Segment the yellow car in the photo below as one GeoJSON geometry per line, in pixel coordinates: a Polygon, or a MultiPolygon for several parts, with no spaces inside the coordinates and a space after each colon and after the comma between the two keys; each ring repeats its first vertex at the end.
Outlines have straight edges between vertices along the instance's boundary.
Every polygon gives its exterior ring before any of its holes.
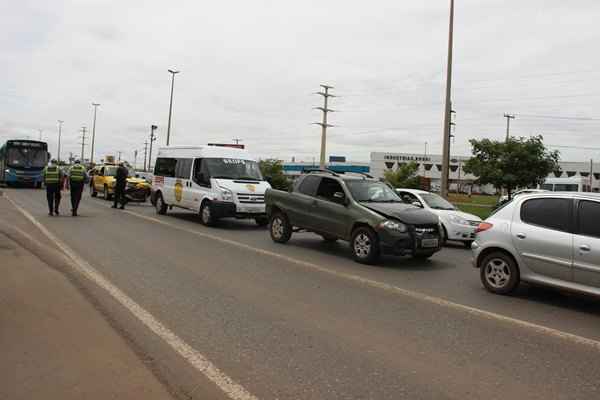
{"type": "MultiPolygon", "coordinates": [[[[96,197],[100,192],[105,200],[111,200],[114,194],[114,190],[116,183],[116,173],[118,166],[113,164],[105,164],[96,167],[89,171],[90,175],[90,193],[92,197],[96,197]]],[[[127,183],[125,191],[125,197],[131,201],[145,202],[150,195],[151,185],[145,179],[132,177],[127,177],[127,183]]]]}

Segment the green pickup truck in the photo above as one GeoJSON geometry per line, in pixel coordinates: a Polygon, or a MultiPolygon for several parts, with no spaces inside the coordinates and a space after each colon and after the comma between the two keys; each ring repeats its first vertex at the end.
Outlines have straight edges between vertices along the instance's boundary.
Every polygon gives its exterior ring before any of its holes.
{"type": "Polygon", "coordinates": [[[393,190],[383,183],[363,174],[339,174],[326,170],[313,172],[298,178],[290,192],[268,189],[265,194],[266,211],[269,218],[269,229],[272,240],[279,243],[285,243],[290,239],[293,232],[304,230],[319,234],[327,241],[334,241],[340,239],[350,242],[353,255],[356,261],[367,264],[377,263],[381,253],[397,255],[411,255],[417,258],[427,259],[440,249],[442,241],[438,216],[423,209],[404,203],[393,190]]]}

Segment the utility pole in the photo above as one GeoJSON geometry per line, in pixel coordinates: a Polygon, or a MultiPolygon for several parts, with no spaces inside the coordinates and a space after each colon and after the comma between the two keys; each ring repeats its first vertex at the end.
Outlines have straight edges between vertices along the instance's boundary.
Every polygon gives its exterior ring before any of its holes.
{"type": "Polygon", "coordinates": [[[148,167],[150,170],[152,158],[152,152],[153,142],[157,140],[157,138],[154,134],[154,132],[157,128],[157,126],[155,125],[151,125],[150,144],[149,156],[148,161],[148,167]]]}
{"type": "Polygon", "coordinates": [[[87,129],[84,125],[81,129],[82,134],[81,139],[82,139],[81,144],[81,156],[80,161],[83,165],[84,161],[84,153],[86,134],[86,129],[87,129]]]}
{"type": "Polygon", "coordinates": [[[148,145],[148,141],[145,141],[144,144],[144,172],[147,172],[147,157],[148,145]]]}
{"type": "Polygon", "coordinates": [[[450,5],[449,28],[448,45],[447,68],[446,87],[445,110],[444,114],[443,139],[443,152],[441,186],[441,196],[448,199],[449,167],[449,159],[451,111],[451,93],[452,71],[453,43],[454,8],[454,0],[450,0],[450,5]]]}
{"type": "Polygon", "coordinates": [[[239,145],[239,142],[243,140],[239,138],[233,138],[232,141],[235,142],[236,145],[239,145]]]}
{"type": "Polygon", "coordinates": [[[169,110],[168,125],[167,136],[166,145],[169,146],[170,142],[170,134],[171,122],[172,112],[173,98],[174,80],[175,74],[179,73],[180,71],[173,70],[169,69],[168,72],[172,74],[172,82],[171,86],[170,103],[169,110]]]}
{"type": "Polygon", "coordinates": [[[136,150],[138,149],[134,150],[134,170],[137,170],[137,162],[138,150],[136,150]]]}
{"type": "Polygon", "coordinates": [[[98,103],[92,103],[93,108],[94,106],[93,126],[92,137],[91,148],[91,152],[90,163],[92,163],[93,165],[94,159],[94,155],[95,137],[96,121],[97,107],[101,105],[98,103]]]}
{"type": "Polygon", "coordinates": [[[122,151],[118,151],[117,154],[118,152],[118,162],[122,161],[121,160],[122,151]]]}
{"type": "Polygon", "coordinates": [[[58,124],[58,141],[57,158],[59,165],[60,163],[61,145],[61,138],[62,124],[65,122],[62,120],[57,120],[58,124]]]}
{"type": "Polygon", "coordinates": [[[321,107],[314,107],[314,109],[318,109],[322,111],[323,115],[322,122],[318,123],[313,123],[322,127],[321,143],[320,158],[320,169],[325,169],[326,163],[326,132],[328,127],[332,127],[334,126],[327,123],[327,113],[332,112],[336,111],[328,108],[328,97],[337,97],[329,93],[329,89],[333,89],[333,86],[321,84],[320,86],[324,89],[322,91],[314,93],[323,96],[324,101],[324,105],[321,107]]]}
{"type": "Polygon", "coordinates": [[[506,137],[506,141],[507,143],[509,139],[510,121],[511,119],[515,119],[515,115],[513,115],[505,113],[504,116],[507,120],[506,137]]]}
{"type": "Polygon", "coordinates": [[[42,134],[43,130],[42,129],[38,129],[39,133],[39,141],[43,140],[42,139],[42,134]]]}
{"type": "Polygon", "coordinates": [[[593,192],[592,186],[593,184],[593,159],[591,159],[590,162],[590,192],[593,192]]]}

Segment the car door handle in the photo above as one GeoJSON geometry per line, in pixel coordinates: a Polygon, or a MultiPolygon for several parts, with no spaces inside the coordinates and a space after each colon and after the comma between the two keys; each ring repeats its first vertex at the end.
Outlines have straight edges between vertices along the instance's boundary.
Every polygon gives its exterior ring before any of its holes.
{"type": "Polygon", "coordinates": [[[520,239],[525,239],[527,236],[523,233],[517,233],[516,237],[517,236],[520,239]]]}
{"type": "Polygon", "coordinates": [[[583,244],[584,245],[580,245],[579,248],[581,251],[585,251],[587,252],[591,251],[591,249],[589,245],[583,244]]]}

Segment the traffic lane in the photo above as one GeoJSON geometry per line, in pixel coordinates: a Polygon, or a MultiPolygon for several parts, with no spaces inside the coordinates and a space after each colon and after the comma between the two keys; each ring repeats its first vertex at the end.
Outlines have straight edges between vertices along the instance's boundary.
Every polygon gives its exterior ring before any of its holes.
{"type": "Polygon", "coordinates": [[[381,263],[375,266],[366,266],[355,263],[352,259],[348,243],[341,241],[334,243],[326,243],[317,235],[310,233],[295,233],[286,245],[273,243],[267,230],[259,227],[252,221],[223,219],[217,227],[207,228],[200,224],[200,219],[196,214],[182,210],[174,209],[165,216],[156,215],[153,208],[147,204],[130,209],[136,213],[184,228],[225,238],[315,264],[337,271],[349,273],[438,297],[458,303],[590,338],[600,340],[600,301],[596,298],[558,291],[553,289],[521,284],[516,293],[510,296],[493,295],[484,289],[479,278],[479,270],[471,267],[471,251],[458,244],[451,243],[428,261],[417,260],[409,257],[383,257],[381,263]]]}
{"type": "Polygon", "coordinates": [[[378,398],[383,399],[412,398],[503,398],[510,396],[521,398],[582,398],[593,395],[599,370],[597,353],[588,348],[508,324],[481,318],[361,285],[334,276],[305,269],[253,251],[193,235],[159,224],[148,229],[147,221],[101,206],[83,225],[70,218],[45,219],[44,223],[123,290],[231,376],[261,398],[378,398]]]}

